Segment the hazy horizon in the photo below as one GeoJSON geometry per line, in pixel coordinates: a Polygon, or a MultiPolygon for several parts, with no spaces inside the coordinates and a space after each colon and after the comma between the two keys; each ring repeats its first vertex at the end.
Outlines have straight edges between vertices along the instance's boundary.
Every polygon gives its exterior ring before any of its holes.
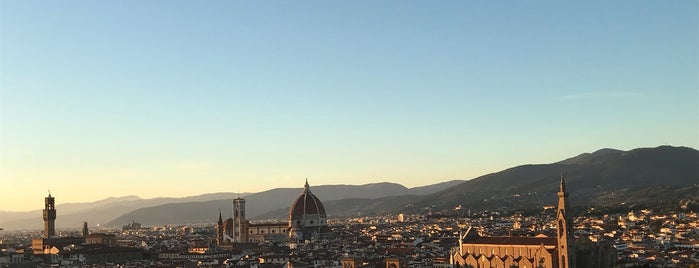
{"type": "MultiPolygon", "coordinates": [[[[50,194],[56,198],[56,205],[58,206],[67,204],[88,203],[96,202],[114,198],[121,198],[133,196],[143,199],[168,198],[178,198],[193,197],[210,194],[231,193],[235,194],[238,192],[230,191],[223,191],[221,192],[204,192],[196,194],[187,195],[179,196],[161,196],[145,197],[133,194],[127,194],[120,196],[107,196],[97,199],[93,200],[89,200],[74,202],[59,202],[60,198],[56,195],[55,191],[50,194]]],[[[436,181],[432,183],[410,187],[396,182],[386,181],[381,181],[362,184],[344,184],[340,183],[336,184],[311,185],[311,188],[319,186],[330,186],[347,185],[358,186],[374,184],[387,183],[394,183],[402,185],[409,189],[414,188],[426,186],[455,180],[446,180],[444,181],[436,181]]],[[[244,192],[238,193],[246,195],[258,193],[279,188],[288,188],[303,189],[303,185],[286,187],[278,187],[266,189],[256,192],[244,192]]],[[[0,210],[4,212],[23,212],[35,210],[41,210],[45,207],[38,207],[33,209],[25,210],[0,210]]],[[[43,200],[43,196],[39,199],[43,200]]],[[[47,193],[44,195],[48,195],[48,191],[47,193]]]]}
{"type": "Polygon", "coordinates": [[[255,192],[278,187],[301,187],[306,177],[312,185],[359,184],[387,181],[412,187],[457,179],[466,180],[522,164],[553,162],[604,148],[624,150],[665,145],[699,148],[699,18],[697,1],[656,2],[652,1],[520,2],[326,2],[322,1],[294,2],[77,1],[45,2],[0,0],[0,211],[41,210],[48,189],[63,203],[89,202],[111,196],[136,195],[145,198],[161,196],[180,197],[215,192],[255,192]]]}
{"type": "MultiPolygon", "coordinates": [[[[180,198],[193,197],[210,194],[227,193],[236,193],[245,195],[258,193],[279,188],[290,188],[303,189],[303,185],[298,185],[296,186],[282,186],[271,188],[262,189],[258,191],[250,192],[223,191],[217,192],[205,192],[195,193],[178,196],[142,196],[135,194],[126,194],[119,196],[108,196],[98,197],[98,199],[88,200],[81,200],[70,202],[60,202],[61,198],[57,196],[55,192],[50,194],[57,199],[56,203],[58,206],[68,204],[89,203],[106,200],[112,198],[121,198],[133,196],[143,199],[168,198],[180,198]]],[[[457,180],[466,181],[501,171],[505,169],[496,171],[480,175],[475,177],[464,179],[437,180],[419,185],[407,185],[394,181],[378,181],[358,184],[344,183],[313,185],[311,187],[323,186],[352,185],[359,186],[364,185],[384,183],[393,183],[402,185],[409,189],[427,186],[457,180]]],[[[595,151],[591,151],[550,162],[542,163],[522,163],[515,166],[518,166],[532,164],[548,164],[553,163],[577,156],[586,153],[592,153],[595,151]]],[[[37,207],[24,210],[0,210],[4,212],[23,212],[35,210],[42,210],[41,204],[37,201],[37,207]]],[[[685,146],[662,145],[658,145],[658,147],[663,146],[684,147],[691,148],[696,150],[696,148],[685,146]]],[[[599,148],[598,150],[607,149],[611,149],[620,150],[616,148],[607,148],[599,148]]],[[[37,200],[43,200],[43,197],[37,197],[37,200]]],[[[306,178],[300,181],[305,183],[306,178]]],[[[653,148],[651,147],[639,147],[642,148],[653,148]]],[[[631,148],[635,150],[640,148],[631,148]]],[[[629,150],[621,150],[625,152],[629,150]]],[[[513,168],[514,166],[506,168],[513,168]]],[[[312,181],[310,178],[308,182],[312,181]]]]}

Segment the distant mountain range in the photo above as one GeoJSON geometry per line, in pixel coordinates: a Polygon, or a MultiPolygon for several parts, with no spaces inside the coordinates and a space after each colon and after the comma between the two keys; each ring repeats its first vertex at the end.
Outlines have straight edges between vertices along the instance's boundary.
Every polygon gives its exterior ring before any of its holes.
{"type": "MultiPolygon", "coordinates": [[[[638,204],[642,206],[666,202],[674,202],[682,199],[699,201],[699,151],[685,147],[662,146],[655,148],[643,148],[626,151],[604,149],[591,153],[586,153],[558,162],[549,164],[523,165],[472,179],[433,194],[422,196],[408,195],[374,199],[364,198],[324,202],[328,213],[337,216],[350,216],[406,212],[410,213],[454,209],[459,206],[464,210],[480,211],[486,209],[529,209],[556,204],[556,195],[561,174],[565,177],[572,206],[605,206],[625,204],[638,204]]],[[[285,210],[267,212],[263,217],[270,218],[284,218],[285,210]]]]}
{"type": "MultiPolygon", "coordinates": [[[[561,161],[549,164],[522,165],[466,181],[451,181],[410,189],[396,183],[379,183],[356,186],[344,185],[311,186],[311,191],[322,200],[330,217],[353,216],[407,212],[436,211],[458,207],[474,210],[509,208],[531,208],[555,204],[560,175],[564,174],[570,195],[570,201],[575,206],[592,206],[628,203],[646,204],[687,199],[699,200],[699,152],[693,148],[662,146],[655,148],[643,148],[626,151],[604,149],[591,153],[586,153],[561,161]]],[[[143,199],[133,196],[114,198],[88,203],[58,205],[57,227],[78,228],[84,220],[93,225],[98,223],[109,226],[120,226],[133,220],[149,225],[204,223],[214,223],[220,209],[224,217],[231,217],[231,200],[237,196],[233,193],[217,193],[184,198],[165,198],[143,199]]],[[[279,188],[257,193],[245,195],[247,216],[254,219],[286,219],[291,202],[302,193],[302,188],[279,188]]],[[[40,229],[42,224],[41,210],[28,212],[0,212],[0,226],[6,229],[40,229]]]]}
{"type": "MultiPolygon", "coordinates": [[[[164,198],[142,199],[136,196],[113,197],[98,201],[86,203],[70,203],[57,205],[57,217],[56,224],[57,228],[79,228],[85,220],[92,226],[99,224],[103,226],[120,226],[135,220],[146,225],[154,225],[192,223],[209,223],[217,220],[219,208],[225,217],[230,217],[231,213],[232,201],[238,194],[230,193],[216,193],[180,198],[164,198]]],[[[415,195],[425,195],[446,189],[464,181],[454,180],[421,187],[409,188],[399,184],[391,183],[377,183],[357,186],[353,185],[338,185],[312,186],[313,193],[323,200],[328,200],[352,198],[367,198],[371,199],[389,196],[414,194],[415,195]]],[[[247,199],[246,209],[248,217],[254,217],[269,211],[286,207],[287,211],[292,201],[302,193],[303,188],[278,188],[254,194],[247,193],[239,195],[247,199]]],[[[25,212],[8,212],[0,211],[0,225],[7,230],[28,229],[43,229],[42,210],[37,210],[25,212]]]]}
{"type": "MultiPolygon", "coordinates": [[[[136,196],[112,197],[106,199],[93,202],[83,203],[68,203],[56,205],[57,213],[56,228],[79,228],[85,220],[92,226],[99,224],[103,225],[121,215],[143,207],[150,207],[164,204],[194,202],[197,202],[228,198],[229,199],[235,198],[238,195],[234,193],[213,193],[201,195],[179,198],[161,198],[143,199],[136,196]]],[[[43,228],[42,211],[39,209],[25,212],[14,212],[0,211],[0,226],[8,230],[16,230],[39,229],[43,228]]]]}
{"type": "MultiPolygon", "coordinates": [[[[203,202],[194,202],[162,205],[138,209],[118,217],[109,223],[109,225],[121,225],[135,219],[146,225],[188,223],[211,223],[217,221],[219,208],[224,218],[231,217],[232,199],[222,199],[203,202]]],[[[410,188],[394,183],[378,183],[362,185],[333,185],[311,186],[312,193],[325,202],[331,202],[335,200],[358,199],[358,198],[371,200],[384,197],[414,195],[428,195],[449,188],[464,181],[454,180],[422,187],[410,188]]],[[[274,214],[270,217],[266,213],[270,211],[288,211],[292,202],[303,192],[303,188],[278,188],[246,196],[246,217],[254,219],[267,219],[272,218],[279,219],[287,217],[274,214]]],[[[326,205],[326,209],[331,208],[326,205]]]]}

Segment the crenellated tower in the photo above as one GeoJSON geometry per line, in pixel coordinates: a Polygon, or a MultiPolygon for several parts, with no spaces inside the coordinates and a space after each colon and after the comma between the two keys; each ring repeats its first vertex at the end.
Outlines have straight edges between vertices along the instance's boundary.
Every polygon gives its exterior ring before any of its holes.
{"type": "Polygon", "coordinates": [[[45,197],[45,207],[43,211],[44,227],[44,238],[53,238],[55,235],[55,221],[56,217],[55,198],[51,196],[50,191],[48,197],[45,197]]]}
{"type": "Polygon", "coordinates": [[[573,245],[572,229],[570,223],[567,218],[567,213],[569,210],[567,200],[568,194],[565,190],[565,183],[563,175],[561,175],[559,188],[559,192],[557,193],[558,199],[557,224],[557,236],[558,268],[566,268],[575,267],[575,258],[574,254],[576,252],[568,247],[573,245]]]}

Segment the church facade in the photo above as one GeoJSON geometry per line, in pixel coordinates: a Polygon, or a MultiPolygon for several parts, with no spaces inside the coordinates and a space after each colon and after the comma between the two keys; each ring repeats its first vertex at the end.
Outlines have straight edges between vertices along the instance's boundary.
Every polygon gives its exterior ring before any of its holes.
{"type": "Polygon", "coordinates": [[[572,231],[572,223],[567,214],[569,210],[567,200],[568,194],[565,190],[565,180],[561,177],[558,195],[558,207],[556,219],[557,230],[556,237],[539,236],[535,237],[483,237],[478,235],[476,231],[471,228],[461,237],[459,251],[453,254],[452,259],[453,266],[464,267],[512,267],[579,268],[592,268],[613,267],[616,263],[616,250],[610,246],[600,246],[590,241],[585,235],[573,240],[572,231]]]}
{"type": "Polygon", "coordinates": [[[217,234],[216,241],[219,246],[229,246],[235,243],[257,243],[271,241],[300,241],[320,238],[322,234],[328,230],[327,223],[327,218],[323,204],[316,196],[311,193],[308,181],[306,181],[303,193],[291,204],[289,213],[288,222],[274,223],[252,223],[245,217],[245,199],[237,198],[233,200],[233,204],[232,217],[223,221],[220,211],[217,226],[217,234]]]}

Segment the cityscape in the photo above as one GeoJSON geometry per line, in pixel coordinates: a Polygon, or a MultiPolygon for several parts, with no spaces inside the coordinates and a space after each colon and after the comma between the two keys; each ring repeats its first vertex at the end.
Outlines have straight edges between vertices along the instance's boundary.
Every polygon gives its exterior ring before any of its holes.
{"type": "MultiPolygon", "coordinates": [[[[545,205],[534,208],[501,207],[497,209],[467,209],[462,205],[440,210],[435,206],[414,210],[409,206],[387,213],[359,216],[332,216],[327,212],[337,210],[326,206],[324,200],[315,195],[308,178],[295,199],[289,201],[287,219],[248,219],[245,198],[239,197],[227,200],[231,217],[224,219],[221,210],[208,212],[219,220],[198,224],[146,225],[134,220],[122,226],[91,226],[86,222],[74,228],[56,229],[57,214],[56,197],[49,193],[44,199],[43,217],[36,216],[32,220],[44,222],[42,231],[20,230],[4,230],[0,237],[0,264],[4,267],[300,267],[356,268],[363,267],[444,268],[467,267],[691,267],[699,263],[699,186],[695,182],[684,196],[679,190],[676,194],[650,202],[627,206],[623,203],[605,207],[577,205],[571,202],[570,193],[576,193],[575,185],[582,185],[579,173],[569,174],[579,180],[568,183],[565,174],[547,176],[546,180],[557,182],[556,194],[547,196],[545,205]]],[[[687,150],[694,153],[688,164],[699,164],[699,150],[664,146],[640,151],[655,153],[660,150],[681,151],[687,150]]],[[[697,176],[697,165],[692,165],[689,176],[697,176]]],[[[435,193],[442,196],[454,185],[435,193]]],[[[633,157],[633,152],[625,152],[625,157],[633,157]]]]}
{"type": "Polygon", "coordinates": [[[0,268],[134,268],[138,267],[333,268],[591,268],[699,267],[699,0],[538,1],[389,1],[99,0],[0,0],[0,268]]]}

